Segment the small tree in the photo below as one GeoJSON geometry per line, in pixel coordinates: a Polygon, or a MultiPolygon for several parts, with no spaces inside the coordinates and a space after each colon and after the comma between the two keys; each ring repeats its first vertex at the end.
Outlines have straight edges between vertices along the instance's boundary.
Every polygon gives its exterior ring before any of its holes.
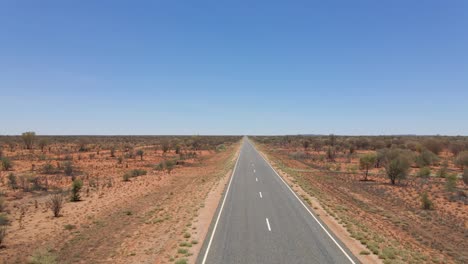
{"type": "Polygon", "coordinates": [[[72,183],[71,196],[71,200],[72,202],[76,202],[81,200],[80,193],[83,186],[83,182],[79,179],[75,179],[72,183]]]}
{"type": "Polygon", "coordinates": [[[136,153],[139,157],[140,155],[141,160],[143,160],[144,151],[140,149],[139,151],[138,149],[136,153]]]}
{"type": "Polygon", "coordinates": [[[54,194],[50,197],[48,202],[47,203],[48,207],[52,210],[54,217],[59,217],[64,203],[63,195],[59,193],[55,193],[57,194],[54,194]]]}
{"type": "Polygon", "coordinates": [[[42,139],[40,140],[39,140],[38,144],[42,152],[44,152],[45,147],[49,144],[48,143],[46,139],[42,139]]]}
{"type": "Polygon", "coordinates": [[[364,181],[367,181],[368,179],[368,173],[369,169],[375,166],[376,158],[377,158],[376,155],[377,154],[369,153],[360,157],[360,169],[365,171],[365,174],[364,181]]]}
{"type": "Polygon", "coordinates": [[[181,154],[181,147],[178,143],[175,148],[175,153],[177,154],[181,154]]]}
{"type": "Polygon", "coordinates": [[[112,147],[110,150],[110,155],[111,157],[115,157],[115,147],[112,147]]]}
{"type": "Polygon", "coordinates": [[[6,171],[10,170],[13,166],[12,162],[7,157],[3,157],[1,158],[0,159],[0,165],[3,170],[6,171]]]}
{"type": "Polygon", "coordinates": [[[392,184],[393,185],[398,181],[405,179],[410,166],[409,159],[405,152],[400,149],[389,149],[385,151],[384,160],[386,173],[392,184]]]}
{"type": "Polygon", "coordinates": [[[28,150],[32,149],[33,147],[36,136],[35,132],[25,132],[23,133],[22,134],[22,138],[25,145],[28,150]]]}

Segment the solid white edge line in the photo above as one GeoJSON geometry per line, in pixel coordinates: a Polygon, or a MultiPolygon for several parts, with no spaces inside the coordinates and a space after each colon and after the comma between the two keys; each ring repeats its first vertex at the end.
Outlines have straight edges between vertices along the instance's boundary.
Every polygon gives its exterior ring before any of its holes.
{"type": "Polygon", "coordinates": [[[337,246],[349,260],[351,263],[355,264],[354,260],[349,256],[346,252],[333,237],[327,230],[313,214],[310,210],[297,195],[292,189],[282,178],[271,165],[258,151],[248,140],[249,143],[257,152],[270,167],[280,179],[288,188],[294,195],[297,199],[309,213],[313,218],[325,232],[330,238],[337,246]]]}
{"type": "Polygon", "coordinates": [[[228,185],[222,204],[215,223],[209,242],[204,256],[202,262],[202,264],[205,264],[211,245],[214,237],[219,220],[224,207],[225,202],[229,192],[231,184],[235,174],[237,167],[241,154],[243,146],[241,145],[235,166],[228,185]]]}
{"type": "Polygon", "coordinates": [[[266,218],[266,220],[267,226],[269,231],[271,231],[270,223],[269,222],[268,218],[266,218]]]}
{"type": "Polygon", "coordinates": [[[260,191],[259,194],[260,198],[262,198],[262,193],[260,191]]]}

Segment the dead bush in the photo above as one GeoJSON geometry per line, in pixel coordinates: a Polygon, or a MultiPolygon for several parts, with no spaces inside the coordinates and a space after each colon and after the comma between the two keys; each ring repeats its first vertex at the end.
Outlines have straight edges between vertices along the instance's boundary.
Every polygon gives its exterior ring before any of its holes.
{"type": "Polygon", "coordinates": [[[52,194],[47,203],[48,207],[52,210],[54,217],[58,217],[62,214],[61,213],[64,203],[64,198],[62,194],[60,193],[55,193],[57,194],[52,194]]]}

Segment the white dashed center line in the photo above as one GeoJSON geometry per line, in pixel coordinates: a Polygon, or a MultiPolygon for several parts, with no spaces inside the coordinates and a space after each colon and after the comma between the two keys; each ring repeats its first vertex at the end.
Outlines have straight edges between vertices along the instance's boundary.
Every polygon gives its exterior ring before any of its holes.
{"type": "Polygon", "coordinates": [[[262,198],[262,193],[260,191],[259,194],[260,198],[262,198]]]}
{"type": "Polygon", "coordinates": [[[256,182],[258,182],[258,178],[256,178],[256,182]]]}
{"type": "Polygon", "coordinates": [[[270,223],[269,222],[268,218],[266,218],[266,223],[269,231],[271,231],[270,223]]]}

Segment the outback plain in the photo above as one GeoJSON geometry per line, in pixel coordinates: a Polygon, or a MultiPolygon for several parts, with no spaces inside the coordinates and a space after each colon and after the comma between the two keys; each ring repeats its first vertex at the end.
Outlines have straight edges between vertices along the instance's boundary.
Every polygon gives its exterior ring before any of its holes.
{"type": "Polygon", "coordinates": [[[37,136],[32,132],[27,132],[20,136],[0,136],[1,173],[0,178],[0,263],[186,263],[191,260],[202,242],[211,219],[206,217],[213,214],[223,188],[223,183],[232,167],[240,136],[185,136],[37,136]],[[204,213],[198,216],[199,209],[204,213]]]}

